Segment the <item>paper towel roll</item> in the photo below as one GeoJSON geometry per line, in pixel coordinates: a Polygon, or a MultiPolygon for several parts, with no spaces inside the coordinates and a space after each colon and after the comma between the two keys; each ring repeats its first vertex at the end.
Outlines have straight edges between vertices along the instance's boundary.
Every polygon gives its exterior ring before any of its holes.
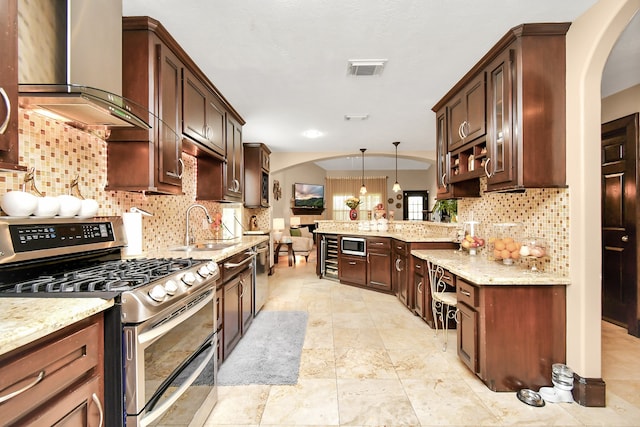
{"type": "Polygon", "coordinates": [[[137,212],[134,213],[130,212],[125,212],[123,215],[123,222],[127,241],[127,245],[124,251],[125,255],[138,255],[142,254],[142,214],[137,212]]]}

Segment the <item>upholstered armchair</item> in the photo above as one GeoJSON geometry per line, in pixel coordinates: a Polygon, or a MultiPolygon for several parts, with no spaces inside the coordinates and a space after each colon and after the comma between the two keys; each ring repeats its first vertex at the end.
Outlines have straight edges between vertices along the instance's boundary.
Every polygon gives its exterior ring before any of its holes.
{"type": "MultiPolygon", "coordinates": [[[[307,227],[302,227],[285,230],[284,229],[282,238],[284,242],[288,238],[290,238],[292,242],[292,248],[296,256],[300,255],[305,256],[305,260],[307,261],[310,254],[313,249],[314,243],[314,237],[307,227]]],[[[280,246],[279,256],[283,256],[287,255],[287,245],[280,246]]]]}

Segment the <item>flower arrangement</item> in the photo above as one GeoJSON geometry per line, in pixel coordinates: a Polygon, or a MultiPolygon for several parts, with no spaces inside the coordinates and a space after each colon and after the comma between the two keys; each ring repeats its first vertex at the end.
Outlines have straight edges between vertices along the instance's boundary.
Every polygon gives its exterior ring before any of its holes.
{"type": "Polygon", "coordinates": [[[346,205],[351,209],[356,209],[360,204],[361,203],[359,199],[355,197],[351,197],[346,200],[346,205]]]}

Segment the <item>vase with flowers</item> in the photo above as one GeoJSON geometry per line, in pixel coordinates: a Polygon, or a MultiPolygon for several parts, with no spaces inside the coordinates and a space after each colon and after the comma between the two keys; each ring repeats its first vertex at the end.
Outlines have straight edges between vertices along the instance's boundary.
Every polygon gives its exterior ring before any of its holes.
{"type": "Polygon", "coordinates": [[[355,197],[351,197],[346,200],[346,205],[350,208],[349,217],[352,220],[356,220],[358,217],[358,213],[356,209],[360,204],[361,203],[359,199],[355,197]]]}

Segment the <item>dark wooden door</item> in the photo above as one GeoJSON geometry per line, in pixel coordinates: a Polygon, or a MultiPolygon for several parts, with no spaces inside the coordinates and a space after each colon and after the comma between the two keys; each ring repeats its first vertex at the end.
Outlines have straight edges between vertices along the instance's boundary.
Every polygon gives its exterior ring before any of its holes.
{"type": "Polygon", "coordinates": [[[391,256],[390,252],[379,252],[369,251],[367,254],[367,285],[380,290],[391,291],[391,256]]]}
{"type": "Polygon", "coordinates": [[[618,324],[627,328],[630,334],[639,336],[637,308],[637,274],[638,270],[636,232],[636,184],[638,132],[638,113],[606,123],[602,125],[601,177],[602,213],[602,315],[605,320],[618,324]]]}
{"type": "Polygon", "coordinates": [[[182,138],[177,135],[181,126],[181,79],[182,65],[176,56],[165,46],[157,43],[156,50],[158,90],[157,99],[158,104],[157,111],[162,121],[158,126],[158,170],[158,180],[166,184],[181,186],[181,178],[184,168],[181,163],[182,145],[182,138]]]}

